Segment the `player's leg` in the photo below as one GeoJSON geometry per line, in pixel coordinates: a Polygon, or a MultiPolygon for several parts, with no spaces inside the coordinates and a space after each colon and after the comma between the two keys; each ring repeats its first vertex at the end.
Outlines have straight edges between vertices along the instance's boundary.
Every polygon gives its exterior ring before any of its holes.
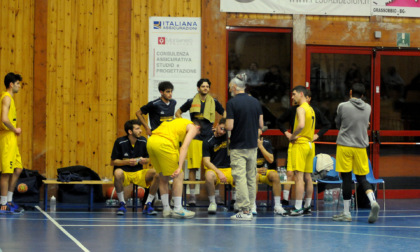
{"type": "Polygon", "coordinates": [[[208,213],[211,214],[215,214],[217,210],[217,206],[215,196],[215,185],[217,181],[217,177],[216,173],[212,170],[211,169],[207,169],[205,174],[205,178],[207,193],[208,193],[209,201],[208,213]]]}
{"type": "Polygon", "coordinates": [[[280,215],[285,216],[286,212],[283,208],[281,202],[281,188],[280,179],[278,173],[274,170],[268,170],[266,175],[267,181],[262,182],[269,185],[273,187],[274,203],[274,213],[280,215]]]}
{"type": "Polygon", "coordinates": [[[337,215],[333,215],[333,221],[343,221],[348,222],[352,221],[350,212],[351,196],[352,192],[351,185],[352,181],[351,178],[351,174],[353,167],[353,152],[351,147],[342,146],[337,144],[336,159],[336,172],[340,172],[343,182],[342,186],[343,194],[343,212],[337,215]]]}

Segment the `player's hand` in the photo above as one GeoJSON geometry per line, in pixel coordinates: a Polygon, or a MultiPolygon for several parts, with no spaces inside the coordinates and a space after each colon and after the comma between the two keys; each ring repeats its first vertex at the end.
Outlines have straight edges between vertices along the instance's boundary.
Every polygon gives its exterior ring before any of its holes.
{"type": "Polygon", "coordinates": [[[294,144],[296,141],[300,136],[294,136],[292,135],[289,140],[290,142],[294,144]]]}
{"type": "Polygon", "coordinates": [[[146,133],[149,137],[150,136],[152,135],[152,132],[150,128],[146,129],[146,133]]]}
{"type": "Polygon", "coordinates": [[[177,178],[181,172],[181,168],[177,168],[171,176],[171,178],[177,178]]]}
{"type": "Polygon", "coordinates": [[[315,141],[319,139],[319,135],[318,134],[314,134],[313,141],[315,141]]]}
{"type": "Polygon", "coordinates": [[[22,131],[21,128],[15,128],[14,134],[15,133],[18,137],[20,135],[22,131]]]}
{"type": "Polygon", "coordinates": [[[258,138],[258,148],[264,147],[263,146],[263,138],[261,137],[262,138],[258,138]]]}
{"type": "Polygon", "coordinates": [[[222,183],[227,183],[227,179],[225,175],[221,172],[219,171],[217,175],[218,175],[219,179],[222,183]]]}
{"type": "Polygon", "coordinates": [[[284,132],[285,136],[288,138],[289,142],[292,135],[290,132],[286,131],[285,134],[284,132]]]}
{"type": "Polygon", "coordinates": [[[132,159],[134,158],[130,159],[129,160],[129,164],[130,166],[134,166],[138,164],[138,160],[136,159],[132,159]]]}

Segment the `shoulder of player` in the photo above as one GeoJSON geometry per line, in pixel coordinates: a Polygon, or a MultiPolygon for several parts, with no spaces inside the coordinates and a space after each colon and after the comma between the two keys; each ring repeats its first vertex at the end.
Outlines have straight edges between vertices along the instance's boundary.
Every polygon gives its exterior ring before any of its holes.
{"type": "Polygon", "coordinates": [[[136,140],[138,141],[136,142],[142,142],[146,143],[147,141],[147,139],[143,136],[142,136],[136,140]]]}

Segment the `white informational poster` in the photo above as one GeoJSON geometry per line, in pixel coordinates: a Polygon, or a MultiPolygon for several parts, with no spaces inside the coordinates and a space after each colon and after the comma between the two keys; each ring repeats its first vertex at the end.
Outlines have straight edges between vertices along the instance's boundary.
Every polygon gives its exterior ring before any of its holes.
{"type": "Polygon", "coordinates": [[[390,16],[411,17],[420,17],[420,0],[376,0],[372,2],[372,15],[385,16],[390,16]]]}
{"type": "MultiPolygon", "coordinates": [[[[177,102],[177,106],[175,112],[188,99],[193,97],[197,92],[196,83],[201,77],[201,18],[179,17],[149,17],[149,84],[148,97],[149,101],[159,98],[160,94],[158,88],[158,84],[163,81],[170,81],[174,86],[173,97],[177,102]]],[[[189,113],[187,112],[182,116],[189,119],[189,113]]]]}
{"type": "Polygon", "coordinates": [[[347,16],[370,16],[371,0],[220,0],[220,8],[221,12],[248,13],[286,14],[324,15],[347,16]]]}

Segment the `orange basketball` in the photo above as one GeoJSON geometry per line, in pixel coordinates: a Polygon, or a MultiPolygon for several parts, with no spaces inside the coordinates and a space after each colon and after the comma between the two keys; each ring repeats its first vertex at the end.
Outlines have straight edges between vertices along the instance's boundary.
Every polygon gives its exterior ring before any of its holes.
{"type": "Polygon", "coordinates": [[[118,199],[117,193],[116,192],[114,188],[115,187],[108,187],[106,191],[106,198],[109,199],[118,199]]]}
{"type": "MultiPolygon", "coordinates": [[[[137,197],[142,199],[143,198],[145,193],[145,189],[139,186],[137,192],[137,197]]],[[[133,190],[132,195],[134,198],[134,192],[133,190]]]]}
{"type": "Polygon", "coordinates": [[[28,186],[24,183],[20,183],[17,187],[17,191],[20,193],[24,193],[28,191],[28,186]]]}

